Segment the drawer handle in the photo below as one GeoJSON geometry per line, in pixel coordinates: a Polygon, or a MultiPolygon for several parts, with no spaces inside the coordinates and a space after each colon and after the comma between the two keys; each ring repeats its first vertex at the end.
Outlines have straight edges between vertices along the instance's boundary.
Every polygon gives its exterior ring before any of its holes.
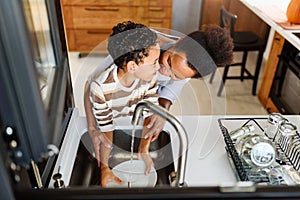
{"type": "Polygon", "coordinates": [[[148,10],[150,11],[159,12],[163,11],[163,8],[149,8],[148,10]]]}
{"type": "Polygon", "coordinates": [[[275,36],[274,40],[279,41],[280,41],[280,38],[276,38],[275,36]]]}
{"type": "Polygon", "coordinates": [[[96,31],[87,31],[88,34],[100,34],[104,32],[96,31]]]}
{"type": "Polygon", "coordinates": [[[119,8],[85,8],[85,10],[90,11],[110,11],[115,12],[119,11],[119,8]]]}

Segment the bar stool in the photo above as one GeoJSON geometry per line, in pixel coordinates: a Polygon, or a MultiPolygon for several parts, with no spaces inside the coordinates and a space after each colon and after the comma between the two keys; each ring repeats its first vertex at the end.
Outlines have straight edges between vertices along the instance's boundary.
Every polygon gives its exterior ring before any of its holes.
{"type": "MultiPolygon", "coordinates": [[[[222,78],[222,82],[219,88],[217,96],[220,96],[222,92],[224,86],[227,79],[239,79],[242,81],[245,79],[252,79],[253,81],[252,91],[252,95],[256,95],[256,89],[260,70],[264,51],[266,45],[264,41],[260,37],[254,33],[249,31],[235,31],[234,28],[237,19],[237,15],[231,13],[226,10],[223,5],[220,10],[220,26],[227,29],[229,31],[234,43],[234,47],[233,52],[243,52],[242,61],[240,62],[230,64],[225,66],[222,78]],[[250,73],[246,66],[245,67],[249,50],[250,51],[258,51],[258,55],[254,75],[250,73]],[[241,71],[240,76],[228,76],[229,66],[241,66],[241,71]]],[[[215,72],[210,76],[210,83],[212,82],[215,72]]]]}

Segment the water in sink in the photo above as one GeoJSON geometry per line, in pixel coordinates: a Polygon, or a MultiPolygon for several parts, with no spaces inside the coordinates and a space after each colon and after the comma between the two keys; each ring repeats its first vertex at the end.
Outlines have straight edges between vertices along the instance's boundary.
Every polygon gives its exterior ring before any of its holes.
{"type": "Polygon", "coordinates": [[[131,148],[130,146],[131,153],[130,160],[121,163],[116,166],[112,169],[112,172],[126,184],[121,185],[117,184],[116,183],[112,181],[108,183],[107,187],[129,187],[127,188],[136,187],[154,187],[156,182],[157,176],[156,172],[154,167],[152,167],[150,172],[146,177],[145,172],[146,166],[143,160],[134,160],[134,146],[135,130],[136,130],[135,126],[134,126],[131,133],[131,148]]]}
{"type": "MultiPolygon", "coordinates": [[[[100,175],[99,171],[95,157],[91,140],[87,132],[82,136],[77,153],[76,159],[74,165],[70,181],[69,186],[86,186],[99,185],[100,175]]],[[[150,148],[150,154],[153,160],[157,174],[157,181],[155,187],[159,187],[170,186],[169,179],[169,174],[174,171],[174,164],[171,143],[170,136],[168,132],[162,131],[158,139],[151,143],[150,148]]],[[[132,130],[128,129],[122,130],[119,129],[114,131],[113,148],[111,153],[111,157],[109,161],[109,166],[112,168],[123,162],[127,161],[131,159],[135,160],[138,159],[137,155],[139,143],[142,131],[143,130],[137,129],[134,134],[135,137],[132,137],[132,130]]]]}
{"type": "Polygon", "coordinates": [[[143,187],[154,187],[156,183],[157,179],[157,175],[156,171],[154,167],[152,167],[150,173],[146,177],[145,172],[144,174],[146,166],[143,160],[129,160],[124,162],[123,162],[116,166],[111,171],[125,183],[121,185],[116,183],[112,181],[107,183],[107,187],[126,187],[130,188],[143,187]]]}

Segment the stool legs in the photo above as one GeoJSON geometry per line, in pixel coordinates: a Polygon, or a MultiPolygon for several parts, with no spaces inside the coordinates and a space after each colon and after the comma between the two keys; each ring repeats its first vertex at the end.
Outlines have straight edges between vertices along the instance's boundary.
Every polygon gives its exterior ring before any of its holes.
{"type": "MultiPolygon", "coordinates": [[[[263,57],[264,49],[260,49],[259,52],[257,59],[254,75],[251,75],[249,71],[246,68],[246,64],[248,52],[246,50],[243,54],[242,63],[235,63],[231,65],[227,65],[225,66],[222,78],[222,82],[221,83],[218,91],[217,96],[221,96],[222,91],[225,84],[226,79],[240,79],[242,82],[245,78],[247,79],[251,79],[253,80],[252,91],[252,95],[256,95],[256,91],[258,80],[260,70],[262,62],[263,57]],[[241,65],[241,72],[240,77],[237,76],[233,77],[229,77],[227,76],[229,69],[230,66],[238,66],[236,65],[241,65]],[[246,71],[248,75],[247,77],[244,76],[246,71]]],[[[212,83],[216,71],[215,70],[211,75],[209,82],[212,83]]]]}
{"type": "Polygon", "coordinates": [[[244,76],[246,64],[248,53],[248,51],[244,51],[243,54],[241,66],[241,70],[240,79],[242,82],[244,80],[244,76]]]}
{"type": "Polygon", "coordinates": [[[227,80],[227,76],[229,69],[230,65],[226,65],[224,69],[223,76],[222,77],[222,81],[219,88],[217,95],[217,96],[221,96],[222,91],[225,84],[226,78],[227,80]]]}

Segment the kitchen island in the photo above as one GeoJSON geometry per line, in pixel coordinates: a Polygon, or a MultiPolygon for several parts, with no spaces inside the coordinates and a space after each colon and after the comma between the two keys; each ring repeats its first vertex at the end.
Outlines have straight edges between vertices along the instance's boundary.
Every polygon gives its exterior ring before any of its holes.
{"type": "MultiPolygon", "coordinates": [[[[41,189],[23,188],[17,188],[15,192],[16,199],[24,199],[28,198],[33,199],[108,199],[203,199],[240,199],[244,198],[251,199],[281,199],[298,198],[300,195],[300,185],[284,187],[273,185],[254,185],[248,181],[238,182],[232,168],[225,149],[225,145],[222,133],[219,127],[219,119],[238,118],[238,119],[259,118],[265,120],[268,116],[206,116],[175,116],[186,129],[188,140],[188,147],[187,164],[185,176],[186,187],[171,187],[167,185],[150,188],[102,188],[98,185],[82,185],[70,186],[69,183],[77,154],[76,154],[83,135],[87,133],[86,122],[86,118],[79,115],[78,109],[74,108],[67,123],[63,141],[53,167],[50,184],[41,189]],[[53,176],[59,172],[60,175],[59,180],[64,182],[64,187],[57,189],[53,185],[53,176]]],[[[178,136],[170,125],[166,123],[164,130],[169,132],[171,136],[172,153],[169,155],[174,157],[174,164],[176,170],[179,148],[178,136]]],[[[131,127],[131,118],[127,117],[117,121],[117,127],[127,129],[131,127]]],[[[300,116],[296,115],[286,116],[293,123],[300,127],[300,116]]],[[[230,125],[226,123],[228,130],[234,129],[242,124],[236,123],[230,125]]],[[[88,179],[91,177],[83,177],[81,173],[80,179],[88,179]]],[[[92,156],[94,152],[90,152],[92,156]]],[[[86,169],[82,168],[83,172],[86,169]]]]}
{"type": "MultiPolygon", "coordinates": [[[[179,116],[175,117],[182,123],[187,133],[188,141],[188,147],[187,164],[185,176],[185,181],[188,187],[204,187],[213,186],[218,187],[224,184],[234,184],[238,181],[230,164],[225,148],[226,145],[219,125],[218,119],[225,118],[253,118],[257,117],[267,119],[268,116],[208,116],[179,116]]],[[[86,118],[78,115],[78,109],[75,108],[72,114],[67,131],[54,168],[53,174],[60,172],[66,186],[68,186],[73,168],[76,154],[74,149],[78,149],[78,148],[82,135],[87,132],[86,125],[86,118]]],[[[173,153],[175,169],[177,169],[177,163],[179,151],[179,142],[178,135],[170,124],[166,123],[164,130],[170,133],[171,137],[171,144],[173,153]]],[[[127,117],[119,120],[116,123],[118,129],[126,129],[131,128],[131,117],[127,117]]],[[[233,123],[226,124],[226,128],[230,131],[243,125],[243,121],[237,121],[233,123]]],[[[286,116],[291,122],[300,127],[300,117],[296,115],[289,116],[286,116]]],[[[49,187],[52,188],[54,183],[53,178],[50,182],[49,187]]],[[[263,128],[265,125],[266,119],[261,125],[263,128]]],[[[92,152],[92,147],[85,147],[90,148],[89,151],[92,152]]]]}

